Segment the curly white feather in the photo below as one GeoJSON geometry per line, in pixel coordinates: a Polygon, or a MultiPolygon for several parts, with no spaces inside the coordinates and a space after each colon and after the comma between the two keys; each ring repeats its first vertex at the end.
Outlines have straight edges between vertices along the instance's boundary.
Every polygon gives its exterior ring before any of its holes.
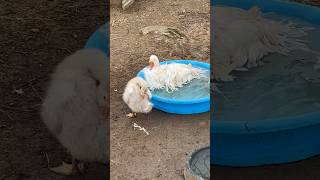
{"type": "Polygon", "coordinates": [[[307,41],[301,39],[306,36],[308,31],[313,29],[309,27],[299,27],[295,24],[286,20],[280,21],[280,22],[268,19],[262,17],[260,10],[256,6],[247,11],[239,8],[229,7],[214,7],[213,12],[215,18],[212,18],[214,26],[213,27],[213,56],[214,60],[213,63],[214,73],[213,78],[217,80],[226,81],[231,81],[235,78],[229,74],[233,71],[245,68],[249,68],[263,65],[262,58],[269,53],[279,53],[285,55],[294,50],[300,50],[314,52],[307,47],[307,41]]]}
{"type": "Polygon", "coordinates": [[[199,79],[207,76],[205,76],[206,70],[198,68],[193,67],[191,64],[171,63],[164,64],[160,65],[158,58],[154,55],[151,55],[149,61],[151,61],[155,64],[153,70],[148,67],[144,68],[144,75],[149,87],[151,90],[160,89],[164,89],[168,92],[176,91],[180,88],[189,83],[193,80],[195,79],[199,79]]]}

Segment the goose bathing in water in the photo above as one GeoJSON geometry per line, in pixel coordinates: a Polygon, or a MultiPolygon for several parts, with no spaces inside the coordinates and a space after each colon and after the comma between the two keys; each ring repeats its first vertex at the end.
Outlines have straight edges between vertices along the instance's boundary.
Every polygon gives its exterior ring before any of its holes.
{"type": "Polygon", "coordinates": [[[160,89],[164,89],[168,92],[176,91],[183,86],[188,83],[195,79],[199,79],[203,77],[206,77],[205,74],[206,71],[203,69],[196,68],[189,64],[173,63],[160,65],[160,63],[158,57],[154,55],[151,55],[149,61],[149,67],[144,68],[143,72],[147,83],[150,89],[151,90],[160,89]]]}
{"type": "Polygon", "coordinates": [[[213,18],[211,18],[213,26],[213,36],[212,34],[213,42],[213,78],[218,81],[231,81],[235,78],[230,73],[237,70],[245,71],[252,67],[255,67],[263,64],[262,59],[265,55],[272,53],[279,53],[285,55],[294,50],[310,51],[302,38],[308,34],[306,32],[313,28],[299,27],[295,24],[287,21],[277,21],[265,18],[261,14],[260,10],[255,6],[248,10],[232,7],[213,7],[213,18]]]}
{"type": "Polygon", "coordinates": [[[152,109],[153,105],[150,101],[152,96],[150,91],[148,88],[147,84],[143,79],[139,77],[135,77],[128,82],[126,86],[122,97],[124,102],[128,105],[132,112],[127,115],[129,117],[135,117],[137,112],[138,113],[149,113],[152,109]]]}
{"type": "Polygon", "coordinates": [[[109,112],[106,102],[106,98],[108,98],[107,75],[107,58],[104,53],[93,49],[86,49],[78,51],[74,54],[68,57],[61,63],[57,67],[52,76],[41,110],[41,116],[44,122],[50,131],[58,140],[72,155],[72,164],[63,163],[61,167],[49,168],[54,172],[65,175],[71,175],[77,173],[83,169],[78,161],[87,162],[99,162],[105,164],[109,161],[109,154],[108,150],[109,142],[109,131],[107,119],[109,112]]]}

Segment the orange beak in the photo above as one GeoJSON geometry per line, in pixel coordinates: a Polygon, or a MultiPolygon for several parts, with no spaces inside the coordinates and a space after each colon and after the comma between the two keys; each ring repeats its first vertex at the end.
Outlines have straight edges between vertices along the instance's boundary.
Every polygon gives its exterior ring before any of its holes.
{"type": "Polygon", "coordinates": [[[153,62],[149,62],[150,70],[152,70],[154,66],[154,63],[153,62]]]}

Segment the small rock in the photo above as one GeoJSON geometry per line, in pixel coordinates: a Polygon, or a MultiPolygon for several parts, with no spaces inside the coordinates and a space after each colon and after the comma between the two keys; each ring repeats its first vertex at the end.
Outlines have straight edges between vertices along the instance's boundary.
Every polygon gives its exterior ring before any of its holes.
{"type": "Polygon", "coordinates": [[[24,93],[23,89],[19,88],[21,89],[14,89],[14,92],[19,95],[23,94],[24,93]]]}

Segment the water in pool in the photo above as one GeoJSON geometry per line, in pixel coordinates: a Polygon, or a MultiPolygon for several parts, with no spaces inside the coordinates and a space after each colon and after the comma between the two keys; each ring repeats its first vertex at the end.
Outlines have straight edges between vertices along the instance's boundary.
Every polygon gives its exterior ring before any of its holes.
{"type": "Polygon", "coordinates": [[[205,73],[206,77],[203,77],[199,79],[195,79],[193,80],[188,84],[181,88],[179,88],[179,90],[168,93],[166,90],[156,90],[152,91],[152,95],[172,99],[183,100],[187,100],[203,98],[210,96],[210,76],[209,71],[205,71],[207,72],[205,73]]]}
{"type": "MultiPolygon", "coordinates": [[[[316,54],[300,51],[295,51],[288,56],[284,56],[279,54],[273,54],[265,57],[262,61],[266,62],[264,66],[254,68],[247,72],[238,72],[233,74],[238,78],[232,82],[224,83],[219,83],[218,86],[223,95],[214,92],[214,119],[228,121],[255,120],[286,117],[319,111],[320,107],[320,67],[317,71],[315,67],[318,60],[316,54]]],[[[320,26],[308,24],[300,20],[295,19],[294,21],[299,24],[314,27],[315,29],[309,32],[307,39],[311,41],[308,46],[315,51],[320,52],[320,43],[315,41],[320,39],[320,26]]],[[[270,13],[268,16],[273,19],[284,18],[270,13]]]]}

